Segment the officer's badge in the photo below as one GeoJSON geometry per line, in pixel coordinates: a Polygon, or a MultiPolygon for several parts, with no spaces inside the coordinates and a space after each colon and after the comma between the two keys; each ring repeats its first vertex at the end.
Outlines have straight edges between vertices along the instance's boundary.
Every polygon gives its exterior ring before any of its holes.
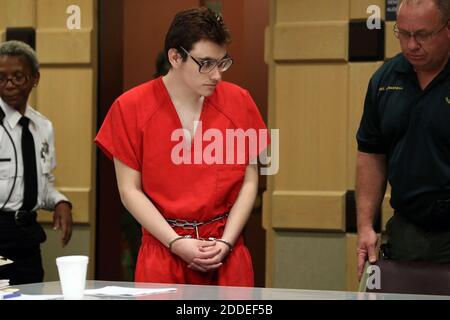
{"type": "Polygon", "coordinates": [[[40,153],[41,157],[43,160],[47,159],[49,152],[49,144],[47,142],[43,142],[42,145],[42,147],[40,153]]]}

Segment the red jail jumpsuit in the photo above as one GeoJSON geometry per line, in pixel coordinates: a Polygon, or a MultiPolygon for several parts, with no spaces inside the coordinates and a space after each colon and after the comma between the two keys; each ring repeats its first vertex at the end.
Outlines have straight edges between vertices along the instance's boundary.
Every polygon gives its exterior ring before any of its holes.
{"type": "MultiPolygon", "coordinates": [[[[252,129],[263,133],[266,127],[255,104],[247,91],[233,84],[222,81],[218,85],[214,94],[205,98],[199,124],[190,148],[191,152],[179,148],[183,138],[174,139],[173,133],[182,128],[178,115],[161,77],[127,91],[113,103],[96,138],[95,142],[109,158],[116,158],[131,168],[141,173],[143,191],[166,219],[181,219],[189,221],[208,221],[229,212],[235,201],[242,185],[247,164],[268,146],[269,137],[258,139],[258,149],[251,149],[249,142],[238,150],[239,144],[235,142],[234,146],[228,143],[226,137],[227,129],[252,129]],[[214,164],[200,156],[200,163],[197,156],[205,153],[211,155],[217,160],[214,164]],[[226,155],[234,149],[234,164],[227,164],[226,155]],[[181,163],[173,163],[173,153],[188,160],[181,163]],[[244,163],[238,163],[238,152],[244,152],[244,163]],[[216,146],[222,145],[223,154],[212,147],[213,140],[216,146]],[[194,149],[199,150],[201,145],[203,152],[194,153],[194,149]],[[217,138],[217,134],[222,134],[223,139],[217,138]],[[224,164],[220,164],[220,158],[224,164]]],[[[240,236],[232,251],[224,260],[222,266],[215,271],[204,273],[188,269],[185,261],[172,253],[147,231],[143,229],[142,243],[139,251],[134,281],[141,282],[171,283],[240,286],[254,286],[254,281],[251,257],[240,236]]],[[[221,238],[226,222],[226,218],[199,227],[199,238],[213,237],[221,238]]],[[[173,228],[180,235],[196,235],[193,229],[173,228]]]]}

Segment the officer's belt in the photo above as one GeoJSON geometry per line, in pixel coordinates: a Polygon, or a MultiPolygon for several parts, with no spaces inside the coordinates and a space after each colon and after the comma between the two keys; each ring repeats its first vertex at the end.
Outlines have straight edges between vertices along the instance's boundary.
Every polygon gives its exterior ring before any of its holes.
{"type": "Polygon", "coordinates": [[[423,195],[419,197],[414,201],[405,206],[401,209],[395,211],[419,227],[426,231],[438,232],[441,231],[450,231],[450,196],[448,192],[439,194],[423,195]]]}
{"type": "Polygon", "coordinates": [[[20,226],[24,226],[29,225],[35,223],[37,218],[37,214],[36,211],[20,210],[16,210],[18,211],[0,211],[0,222],[13,222],[17,225],[20,226]]]}

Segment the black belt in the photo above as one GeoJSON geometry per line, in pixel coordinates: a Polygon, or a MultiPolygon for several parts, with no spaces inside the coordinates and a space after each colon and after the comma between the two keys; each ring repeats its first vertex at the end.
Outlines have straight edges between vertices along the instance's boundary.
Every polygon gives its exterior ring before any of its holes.
{"type": "Polygon", "coordinates": [[[9,222],[13,222],[18,226],[24,226],[29,225],[35,223],[37,218],[37,214],[36,211],[18,210],[16,211],[0,211],[0,221],[9,222]]]}
{"type": "Polygon", "coordinates": [[[450,231],[450,197],[447,193],[438,197],[434,195],[431,197],[423,197],[418,201],[414,202],[402,210],[396,211],[401,215],[419,227],[426,231],[450,231]]]}

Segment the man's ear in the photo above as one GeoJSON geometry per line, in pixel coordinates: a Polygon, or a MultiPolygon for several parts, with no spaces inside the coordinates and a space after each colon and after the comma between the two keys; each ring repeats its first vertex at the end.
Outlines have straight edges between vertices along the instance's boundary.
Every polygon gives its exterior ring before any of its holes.
{"type": "Polygon", "coordinates": [[[33,87],[36,87],[39,83],[40,78],[40,74],[38,71],[33,77],[33,87]]]}
{"type": "Polygon", "coordinates": [[[183,59],[178,50],[174,48],[171,48],[168,52],[168,58],[169,62],[174,69],[176,69],[180,66],[183,61],[183,59]]]}

